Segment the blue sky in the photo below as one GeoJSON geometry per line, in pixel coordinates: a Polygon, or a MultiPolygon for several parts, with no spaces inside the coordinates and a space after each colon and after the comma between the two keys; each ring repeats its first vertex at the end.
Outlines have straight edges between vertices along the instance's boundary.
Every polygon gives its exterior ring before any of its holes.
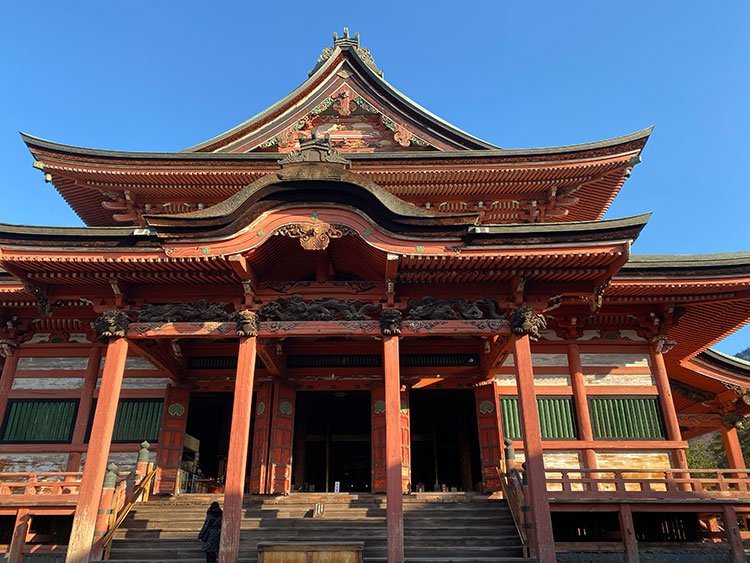
{"type": "MultiPolygon", "coordinates": [[[[357,30],[389,82],[429,110],[470,133],[505,148],[564,145],[605,139],[656,126],[637,167],[606,216],[612,218],[653,211],[652,219],[633,248],[636,253],[690,253],[750,250],[750,200],[744,168],[750,148],[750,33],[750,3],[741,0],[712,3],[691,1],[577,2],[430,1],[320,3],[184,2],[0,2],[0,192],[0,223],[75,225],[80,221],[32,165],[32,160],[16,131],[72,145],[121,150],[177,151],[216,135],[257,113],[302,83],[334,31],[357,30]]],[[[732,354],[750,345],[750,328],[745,328],[716,347],[732,354]]]]}

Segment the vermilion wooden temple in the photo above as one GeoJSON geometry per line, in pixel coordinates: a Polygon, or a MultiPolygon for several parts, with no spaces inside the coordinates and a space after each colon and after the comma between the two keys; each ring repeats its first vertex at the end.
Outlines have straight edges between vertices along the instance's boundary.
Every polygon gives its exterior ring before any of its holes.
{"type": "Polygon", "coordinates": [[[505,150],[469,135],[426,111],[388,84],[367,49],[346,33],[323,51],[308,79],[284,99],[244,123],[195,147],[176,153],[117,152],[68,146],[24,135],[36,167],[84,221],[87,227],[0,226],[0,342],[4,360],[0,389],[0,536],[14,562],[29,554],[35,517],[74,515],[66,561],[87,562],[106,528],[96,524],[108,461],[127,469],[146,439],[156,468],[153,495],[172,495],[197,490],[225,494],[220,562],[237,562],[243,493],[274,495],[332,492],[386,494],[388,562],[404,562],[402,495],[478,492],[513,498],[520,529],[537,561],[548,563],[577,550],[619,550],[631,563],[647,545],[709,547],[716,560],[744,561],[743,524],[750,500],[736,428],[750,410],[750,365],[708,348],[750,320],[750,253],[703,255],[633,255],[631,249],[649,215],[607,220],[601,218],[638,161],[651,129],[602,142],[542,149],[505,150]],[[685,461],[686,439],[718,428],[723,434],[732,471],[690,472],[685,461]]]}

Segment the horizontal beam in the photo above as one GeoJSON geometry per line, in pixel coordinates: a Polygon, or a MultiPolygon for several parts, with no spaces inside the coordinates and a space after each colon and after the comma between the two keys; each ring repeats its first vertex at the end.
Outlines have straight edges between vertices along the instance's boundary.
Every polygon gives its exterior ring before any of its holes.
{"type": "MultiPolygon", "coordinates": [[[[374,336],[381,336],[380,322],[376,320],[358,320],[354,321],[267,321],[258,323],[259,327],[258,336],[264,338],[299,337],[369,335],[374,336]]],[[[130,323],[127,335],[128,339],[161,338],[229,338],[236,337],[237,324],[233,322],[176,322],[174,323],[130,323]]],[[[509,323],[505,320],[407,320],[402,323],[401,336],[468,335],[481,335],[510,334],[509,323]]]]}
{"type": "MultiPolygon", "coordinates": [[[[654,440],[595,440],[591,441],[579,440],[546,440],[542,439],[542,448],[544,451],[561,450],[592,449],[597,450],[660,450],[683,449],[688,447],[688,443],[684,441],[654,440]]],[[[523,440],[513,440],[513,446],[516,451],[523,451],[523,440]]],[[[606,472],[606,469],[601,467],[600,472],[606,472]]],[[[655,471],[664,471],[662,470],[652,470],[655,471]]]]}

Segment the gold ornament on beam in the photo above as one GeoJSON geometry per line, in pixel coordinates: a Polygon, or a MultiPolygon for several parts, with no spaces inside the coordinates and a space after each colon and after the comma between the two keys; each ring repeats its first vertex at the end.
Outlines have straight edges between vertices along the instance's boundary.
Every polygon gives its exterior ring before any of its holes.
{"type": "Polygon", "coordinates": [[[298,238],[303,249],[308,250],[325,250],[328,246],[331,239],[338,238],[348,235],[355,235],[356,231],[343,225],[333,225],[326,223],[319,223],[314,225],[297,224],[287,225],[276,230],[274,234],[294,238],[298,238]]]}

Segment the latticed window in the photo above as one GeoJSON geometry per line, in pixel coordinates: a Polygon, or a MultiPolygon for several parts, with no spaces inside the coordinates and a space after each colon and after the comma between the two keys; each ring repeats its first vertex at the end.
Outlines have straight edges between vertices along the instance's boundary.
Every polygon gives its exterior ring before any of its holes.
{"type": "MultiPolygon", "coordinates": [[[[158,442],[163,404],[163,399],[121,399],[118,406],[112,437],[112,442],[129,443],[138,443],[145,440],[151,443],[158,442]]],[[[87,441],[89,439],[96,406],[95,401],[92,408],[87,436],[87,441]]]]}
{"type": "Polygon", "coordinates": [[[71,440],[78,404],[78,399],[9,399],[0,435],[0,441],[8,443],[67,443],[71,440]]]}
{"type": "MultiPolygon", "coordinates": [[[[572,397],[537,397],[537,403],[542,439],[577,439],[577,434],[572,397]]],[[[518,399],[514,397],[500,397],[500,406],[504,438],[522,439],[522,430],[518,406],[518,399]]]]}
{"type": "Polygon", "coordinates": [[[589,405],[593,432],[595,439],[661,439],[665,437],[662,415],[657,397],[589,397],[589,405]]]}

